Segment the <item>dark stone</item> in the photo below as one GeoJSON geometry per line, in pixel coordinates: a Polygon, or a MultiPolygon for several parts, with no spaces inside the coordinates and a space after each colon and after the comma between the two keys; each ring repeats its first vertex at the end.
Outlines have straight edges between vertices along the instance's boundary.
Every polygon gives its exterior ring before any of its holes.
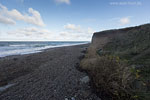
{"type": "Polygon", "coordinates": [[[88,50],[83,50],[80,52],[85,54],[87,51],[88,50]]]}
{"type": "Polygon", "coordinates": [[[8,84],[6,80],[1,80],[0,82],[0,86],[3,86],[8,84]]]}
{"type": "Polygon", "coordinates": [[[13,58],[14,61],[17,61],[19,59],[17,58],[13,58]]]}
{"type": "Polygon", "coordinates": [[[77,58],[80,60],[84,59],[85,55],[82,55],[77,58]]]}

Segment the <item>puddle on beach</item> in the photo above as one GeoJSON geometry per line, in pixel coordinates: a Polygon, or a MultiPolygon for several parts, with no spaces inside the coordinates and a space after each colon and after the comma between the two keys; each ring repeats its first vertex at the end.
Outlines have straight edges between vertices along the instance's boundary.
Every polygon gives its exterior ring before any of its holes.
{"type": "Polygon", "coordinates": [[[16,84],[10,84],[0,87],[0,92],[4,91],[9,88],[15,85],[16,84]]]}

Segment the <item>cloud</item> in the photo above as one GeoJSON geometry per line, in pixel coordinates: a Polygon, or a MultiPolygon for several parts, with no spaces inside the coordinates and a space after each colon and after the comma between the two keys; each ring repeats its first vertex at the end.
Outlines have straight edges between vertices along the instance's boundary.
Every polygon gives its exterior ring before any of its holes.
{"type": "Polygon", "coordinates": [[[88,27],[89,28],[84,28],[79,25],[71,24],[68,24],[64,25],[64,31],[61,31],[60,33],[60,37],[64,39],[65,40],[79,40],[83,41],[86,40],[90,40],[93,34],[91,34],[95,32],[94,31],[92,28],[88,27]]]}
{"type": "Polygon", "coordinates": [[[55,0],[56,3],[60,4],[64,3],[69,5],[70,4],[71,4],[70,0],[55,0]]]}
{"type": "MultiPolygon", "coordinates": [[[[71,24],[68,24],[64,25],[64,30],[60,30],[54,31],[53,32],[47,29],[36,27],[29,27],[21,28],[13,30],[10,30],[5,33],[10,38],[10,40],[36,40],[57,41],[78,41],[76,40],[81,41],[89,41],[91,38],[93,34],[91,33],[94,33],[94,30],[91,28],[90,27],[84,28],[83,27],[79,25],[71,24]],[[80,26],[80,28],[78,27],[80,26]],[[78,30],[79,29],[81,30],[78,30]]],[[[1,37],[5,38],[6,35],[1,37]]],[[[4,40],[8,40],[7,38],[4,40]]]]}
{"type": "Polygon", "coordinates": [[[125,18],[121,18],[119,21],[121,25],[125,25],[130,23],[130,18],[128,17],[123,17],[125,18]]]}
{"type": "Polygon", "coordinates": [[[81,26],[79,25],[72,24],[68,23],[67,25],[64,25],[64,27],[67,31],[68,30],[79,32],[82,32],[81,26]]]}
{"type": "Polygon", "coordinates": [[[18,41],[60,41],[58,40],[62,39],[63,42],[64,40],[64,38],[61,38],[59,33],[58,30],[56,33],[56,31],[54,32],[53,30],[53,32],[49,30],[44,28],[34,27],[27,27],[23,28],[18,28],[14,30],[10,30],[5,32],[6,31],[2,32],[5,34],[0,36],[0,40],[4,40],[11,41],[11,40],[18,41]]]}
{"type": "Polygon", "coordinates": [[[50,30],[44,29],[33,27],[28,27],[26,28],[22,28],[14,30],[13,30],[6,32],[10,35],[24,36],[29,37],[34,37],[32,38],[37,37],[41,37],[39,38],[48,37],[46,36],[52,33],[49,31],[50,30]]]}
{"type": "Polygon", "coordinates": [[[16,24],[17,23],[13,20],[9,18],[4,17],[0,15],[0,23],[12,25],[16,24]]]}
{"type": "Polygon", "coordinates": [[[93,29],[89,27],[86,29],[82,28],[80,25],[70,24],[66,24],[68,25],[64,25],[64,29],[69,30],[67,31],[72,31],[73,33],[77,32],[75,33],[86,33],[91,34],[95,31],[93,29]]]}
{"type": "Polygon", "coordinates": [[[87,32],[89,34],[95,33],[94,32],[94,30],[92,28],[88,27],[87,32]]]}
{"type": "Polygon", "coordinates": [[[8,22],[9,20],[8,24],[11,24],[9,23],[14,23],[15,21],[20,20],[25,22],[31,24],[39,26],[45,26],[45,25],[41,17],[40,13],[32,8],[29,8],[28,10],[28,14],[23,14],[21,13],[17,10],[16,9],[8,10],[7,7],[6,7],[1,4],[0,5],[0,9],[1,21],[0,22],[4,24],[6,24],[8,23],[5,23],[7,19],[8,22]]]}

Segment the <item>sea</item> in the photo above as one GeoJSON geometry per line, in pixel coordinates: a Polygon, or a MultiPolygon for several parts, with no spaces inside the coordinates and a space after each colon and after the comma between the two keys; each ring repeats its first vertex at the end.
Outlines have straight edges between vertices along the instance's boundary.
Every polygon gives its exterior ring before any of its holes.
{"type": "Polygon", "coordinates": [[[33,41],[35,42],[31,41],[33,42],[29,41],[31,42],[27,41],[17,42],[11,41],[7,42],[9,41],[5,42],[7,41],[0,41],[0,57],[4,57],[14,55],[18,55],[29,54],[34,53],[41,52],[46,49],[50,48],[61,47],[66,46],[70,46],[84,44],[90,43],[87,41],[71,41],[71,42],[69,41],[65,42],[61,41],[57,41],[53,42],[54,41],[45,41],[47,42],[43,41],[42,42],[40,41],[37,42],[33,41]]]}

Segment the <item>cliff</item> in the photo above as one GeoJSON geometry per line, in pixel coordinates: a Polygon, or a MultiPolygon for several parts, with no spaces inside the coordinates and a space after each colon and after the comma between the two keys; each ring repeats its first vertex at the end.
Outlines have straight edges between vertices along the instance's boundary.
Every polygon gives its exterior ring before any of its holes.
{"type": "Polygon", "coordinates": [[[92,36],[92,41],[88,49],[84,59],[81,61],[80,65],[82,69],[86,70],[91,77],[92,82],[95,88],[95,90],[100,97],[104,99],[113,100],[150,100],[150,96],[148,95],[150,92],[150,84],[149,86],[150,78],[150,24],[144,24],[146,25],[141,25],[139,26],[120,29],[110,30],[99,32],[94,33],[93,38],[92,36]],[[104,98],[107,97],[109,98],[104,98]]]}
{"type": "Polygon", "coordinates": [[[141,25],[139,26],[126,28],[120,29],[110,30],[99,32],[94,33],[94,34],[92,38],[92,42],[89,48],[90,50],[93,49],[95,49],[91,51],[94,52],[92,51],[96,52],[99,48],[100,49],[104,48],[102,49],[108,50],[108,48],[112,50],[113,48],[113,52],[115,50],[121,50],[119,49],[124,48],[123,50],[127,49],[131,49],[135,48],[136,45],[136,48],[140,48],[140,49],[144,48],[148,48],[150,45],[150,24],[144,24],[146,25],[141,25]]]}

